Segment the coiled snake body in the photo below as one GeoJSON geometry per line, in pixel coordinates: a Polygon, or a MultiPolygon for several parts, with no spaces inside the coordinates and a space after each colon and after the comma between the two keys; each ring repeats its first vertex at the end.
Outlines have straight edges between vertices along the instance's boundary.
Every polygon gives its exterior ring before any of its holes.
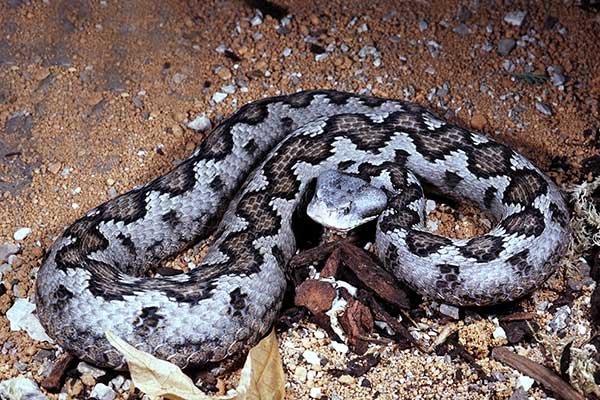
{"type": "Polygon", "coordinates": [[[422,107],[401,101],[320,90],[269,98],[250,103],[222,122],[202,143],[192,155],[166,175],[96,207],[66,229],[49,250],[36,279],[37,314],[50,336],[67,350],[94,364],[121,369],[125,367],[123,358],[104,338],[107,329],[136,347],[183,366],[218,362],[253,345],[269,330],[278,313],[286,285],[286,264],[295,251],[295,242],[290,219],[308,184],[325,169],[337,169],[379,180],[382,186],[395,183],[387,169],[405,167],[444,193],[476,202],[500,221],[487,235],[467,240],[446,239],[423,230],[421,192],[412,179],[406,178],[406,189],[389,201],[394,206],[378,218],[377,252],[388,269],[418,291],[442,301],[462,305],[481,305],[511,300],[532,291],[555,271],[554,259],[563,251],[568,239],[568,210],[556,185],[523,156],[479,134],[446,123],[422,107]],[[214,241],[202,263],[187,274],[150,278],[143,273],[151,266],[211,234],[218,223],[214,241]]]}

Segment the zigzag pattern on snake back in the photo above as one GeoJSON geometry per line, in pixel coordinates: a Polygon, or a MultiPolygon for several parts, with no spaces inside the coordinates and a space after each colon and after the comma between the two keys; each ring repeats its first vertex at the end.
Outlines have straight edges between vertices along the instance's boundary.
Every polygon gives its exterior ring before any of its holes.
{"type": "Polygon", "coordinates": [[[500,222],[486,235],[468,240],[446,239],[423,230],[417,205],[421,194],[409,181],[405,190],[394,201],[402,207],[386,210],[378,221],[377,249],[386,267],[418,291],[442,301],[462,305],[481,305],[511,300],[532,291],[554,272],[553,259],[561,255],[568,238],[568,210],[556,185],[520,154],[479,134],[446,123],[422,107],[401,101],[320,90],[264,99],[246,105],[222,123],[205,139],[192,156],[162,177],[98,206],[66,229],[49,250],[36,279],[37,314],[50,336],[67,350],[94,364],[120,369],[126,367],[123,359],[104,337],[107,329],[136,347],[184,367],[218,362],[255,344],[269,330],[278,313],[286,285],[286,264],[295,251],[295,242],[290,219],[308,184],[325,169],[338,169],[352,173],[366,172],[390,180],[383,166],[392,163],[405,167],[446,194],[473,201],[491,212],[500,222]],[[143,275],[150,266],[209,236],[220,220],[214,241],[202,263],[187,274],[150,278],[143,275]]]}

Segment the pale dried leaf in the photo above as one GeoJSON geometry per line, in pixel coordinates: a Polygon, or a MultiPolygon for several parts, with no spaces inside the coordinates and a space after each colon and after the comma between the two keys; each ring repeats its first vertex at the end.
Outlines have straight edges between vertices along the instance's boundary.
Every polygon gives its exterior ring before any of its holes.
{"type": "Polygon", "coordinates": [[[285,378],[281,358],[279,352],[277,338],[274,330],[250,351],[242,370],[239,384],[237,388],[238,396],[237,400],[276,400],[283,399],[285,395],[285,378]]]}
{"type": "Polygon", "coordinates": [[[135,386],[152,398],[157,399],[163,397],[168,399],[205,400],[228,400],[234,397],[238,400],[276,400],[283,399],[285,394],[285,377],[279,352],[277,339],[274,330],[257,344],[249,353],[241,373],[239,385],[236,389],[237,395],[229,396],[208,396],[195,386],[192,380],[175,365],[171,363],[157,358],[130,345],[126,342],[107,331],[105,333],[108,340],[116,349],[122,353],[128,364],[131,376],[135,386]]]}
{"type": "Polygon", "coordinates": [[[192,380],[180,370],[180,368],[169,362],[157,358],[145,352],[138,350],[107,330],[105,333],[108,340],[116,349],[122,353],[128,364],[130,373],[135,386],[152,398],[157,399],[161,397],[177,400],[181,399],[190,400],[220,400],[231,399],[235,396],[208,396],[195,386],[192,380]]]}

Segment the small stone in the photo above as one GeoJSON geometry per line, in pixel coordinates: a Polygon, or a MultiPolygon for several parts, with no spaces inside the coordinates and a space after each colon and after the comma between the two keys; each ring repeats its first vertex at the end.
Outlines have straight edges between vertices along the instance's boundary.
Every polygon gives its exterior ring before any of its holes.
{"type": "Polygon", "coordinates": [[[229,69],[224,67],[222,67],[217,71],[217,75],[222,79],[224,80],[228,80],[231,79],[232,75],[229,69]]]}
{"type": "Polygon", "coordinates": [[[34,400],[46,400],[48,399],[40,390],[36,383],[23,377],[17,377],[0,382],[0,399],[15,400],[21,399],[34,400]]]}
{"type": "Polygon", "coordinates": [[[20,249],[20,246],[16,244],[8,242],[5,243],[1,245],[0,246],[0,263],[3,263],[7,261],[9,256],[14,255],[18,253],[20,249]]]}
{"type": "Polygon", "coordinates": [[[516,44],[515,40],[510,38],[504,38],[506,39],[501,39],[498,43],[498,53],[503,56],[506,56],[515,48],[516,44]]]}
{"type": "Polygon", "coordinates": [[[114,390],[118,390],[121,388],[125,381],[125,377],[121,375],[118,375],[112,379],[109,383],[110,386],[113,387],[114,390]]]}
{"type": "Polygon", "coordinates": [[[538,111],[546,115],[551,116],[552,114],[552,110],[549,105],[540,102],[536,102],[535,107],[538,111]]]}
{"type": "Polygon", "coordinates": [[[493,338],[496,339],[505,339],[507,338],[505,330],[501,327],[497,327],[492,334],[493,338]]]}
{"type": "Polygon", "coordinates": [[[516,383],[516,387],[520,387],[524,389],[522,390],[528,391],[532,386],[535,381],[531,378],[528,376],[523,375],[518,378],[516,383]]]}
{"type": "Polygon", "coordinates": [[[287,48],[283,50],[282,55],[285,57],[287,57],[291,55],[292,51],[292,49],[291,48],[287,48]]]}
{"type": "Polygon", "coordinates": [[[507,72],[511,73],[515,71],[515,66],[513,62],[505,59],[502,63],[503,69],[507,72]]]}
{"type": "Polygon", "coordinates": [[[115,180],[111,178],[108,178],[106,181],[107,185],[109,186],[113,186],[115,184],[115,180]]]}
{"type": "Polygon", "coordinates": [[[312,387],[314,388],[311,388],[309,393],[310,397],[316,399],[320,399],[322,394],[322,392],[321,388],[317,387],[312,387]]]}
{"type": "Polygon", "coordinates": [[[462,36],[466,35],[472,32],[471,31],[471,30],[466,24],[462,23],[454,28],[453,31],[454,32],[462,36]]]}
{"type": "Polygon", "coordinates": [[[297,366],[294,372],[294,374],[295,378],[300,382],[305,382],[307,377],[307,370],[306,368],[302,366],[297,366]]]}
{"type": "Polygon", "coordinates": [[[77,366],[77,371],[83,375],[88,374],[94,378],[98,378],[103,376],[107,373],[103,370],[95,367],[91,365],[84,362],[80,362],[77,366]]]}
{"type": "Polygon", "coordinates": [[[529,396],[528,398],[527,392],[521,387],[518,387],[512,394],[509,400],[528,400],[529,396]]]}
{"type": "Polygon", "coordinates": [[[307,362],[312,365],[320,365],[321,360],[319,356],[314,351],[310,350],[305,350],[302,355],[306,362],[307,362]]]}
{"type": "Polygon", "coordinates": [[[234,94],[236,90],[236,86],[232,84],[233,85],[223,85],[221,88],[222,91],[227,94],[234,94]]]}
{"type": "Polygon", "coordinates": [[[548,322],[548,328],[555,333],[562,330],[566,328],[568,320],[570,319],[571,310],[569,306],[565,305],[566,306],[559,307],[553,319],[548,322]]]}
{"type": "Polygon", "coordinates": [[[13,236],[14,240],[20,241],[25,239],[32,231],[32,229],[28,227],[22,227],[24,228],[19,228],[18,230],[14,232],[13,236]]]}
{"type": "Polygon", "coordinates": [[[528,13],[521,11],[516,11],[518,12],[513,12],[507,13],[504,17],[504,21],[514,26],[521,27],[527,14],[528,13]]]}
{"type": "Polygon", "coordinates": [[[441,304],[439,308],[440,313],[444,314],[445,315],[457,320],[460,318],[459,308],[451,305],[445,304],[441,304]]]}
{"type": "Polygon", "coordinates": [[[52,162],[54,163],[50,163],[47,167],[48,171],[55,175],[58,174],[62,166],[60,162],[52,162]]]}
{"type": "Polygon", "coordinates": [[[228,96],[227,93],[217,92],[215,92],[212,97],[212,100],[216,103],[218,103],[222,101],[228,96]]]}
{"type": "Polygon", "coordinates": [[[484,115],[478,112],[475,112],[472,117],[471,120],[471,127],[476,130],[481,130],[488,124],[487,120],[484,115]]]}
{"type": "Polygon", "coordinates": [[[261,16],[257,14],[252,18],[250,22],[252,26],[256,26],[262,24],[263,21],[261,16]]]}
{"type": "Polygon", "coordinates": [[[96,383],[96,379],[90,374],[86,374],[88,373],[81,375],[80,379],[83,384],[90,387],[95,385],[96,383]]]}
{"type": "Polygon", "coordinates": [[[343,384],[351,385],[355,383],[355,378],[350,375],[345,374],[345,375],[340,376],[338,379],[339,382],[343,384]]]}
{"type": "Polygon", "coordinates": [[[212,126],[210,119],[208,118],[203,114],[196,116],[192,121],[187,124],[187,127],[198,132],[201,132],[209,130],[213,127],[212,126]]]}
{"type": "Polygon", "coordinates": [[[418,27],[419,31],[423,32],[424,31],[427,29],[428,25],[428,24],[425,20],[419,22],[418,27]]]}
{"type": "Polygon", "coordinates": [[[335,342],[337,341],[332,341],[330,345],[334,350],[340,353],[345,354],[347,353],[349,349],[347,345],[343,343],[335,342]]]}
{"type": "Polygon", "coordinates": [[[116,393],[113,389],[106,385],[101,383],[99,383],[95,385],[90,394],[90,396],[95,398],[99,400],[113,400],[115,399],[117,394],[116,393]]]}

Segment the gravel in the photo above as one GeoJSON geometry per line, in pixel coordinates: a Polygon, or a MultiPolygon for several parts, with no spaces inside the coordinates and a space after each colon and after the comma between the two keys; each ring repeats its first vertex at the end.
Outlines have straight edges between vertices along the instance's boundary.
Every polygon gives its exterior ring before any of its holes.
{"type": "Polygon", "coordinates": [[[552,110],[550,106],[544,103],[538,101],[537,103],[536,101],[535,107],[538,111],[546,115],[550,116],[553,114],[552,110]]]}
{"type": "Polygon", "coordinates": [[[40,390],[36,383],[23,377],[17,377],[0,382],[0,399],[13,400],[47,400],[47,398],[40,390]]]}
{"type": "Polygon", "coordinates": [[[9,242],[7,242],[1,245],[0,246],[0,263],[3,263],[8,261],[9,256],[14,255],[18,253],[20,249],[19,245],[9,242]]]}
{"type": "Polygon", "coordinates": [[[113,389],[106,385],[101,383],[95,385],[90,394],[90,396],[95,398],[98,400],[115,400],[117,393],[113,389]]]}
{"type": "Polygon", "coordinates": [[[203,114],[197,116],[185,126],[189,128],[198,132],[203,132],[211,129],[212,125],[210,119],[208,118],[203,114]]]}
{"type": "Polygon", "coordinates": [[[515,47],[517,42],[513,39],[509,38],[504,38],[506,39],[501,39],[498,43],[498,53],[503,56],[507,56],[515,47]]]}
{"type": "Polygon", "coordinates": [[[521,11],[516,11],[518,12],[513,12],[507,13],[504,17],[504,21],[509,24],[514,26],[521,27],[527,14],[528,13],[521,11]]]}
{"type": "Polygon", "coordinates": [[[20,241],[25,239],[32,231],[32,229],[28,227],[22,227],[15,231],[13,235],[14,240],[20,241]]]}

